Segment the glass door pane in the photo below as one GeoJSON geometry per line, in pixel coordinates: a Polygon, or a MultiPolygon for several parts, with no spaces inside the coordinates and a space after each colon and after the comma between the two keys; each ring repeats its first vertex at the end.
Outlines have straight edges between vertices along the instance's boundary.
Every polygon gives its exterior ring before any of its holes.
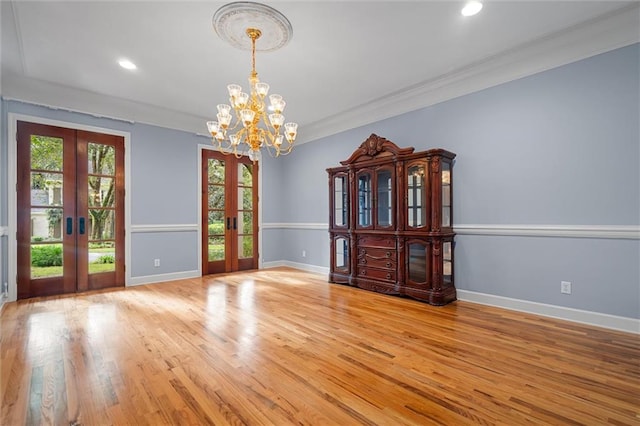
{"type": "Polygon", "coordinates": [[[377,194],[376,206],[377,220],[377,226],[382,227],[389,227],[393,225],[393,184],[392,171],[388,169],[377,170],[376,176],[377,194]]]}
{"type": "Polygon", "coordinates": [[[442,165],[442,222],[442,227],[447,227],[451,226],[451,172],[449,163],[443,162],[442,165]]]}
{"type": "Polygon", "coordinates": [[[348,272],[349,258],[348,241],[345,237],[340,237],[335,240],[335,268],[348,272]]]}
{"type": "Polygon", "coordinates": [[[334,226],[347,226],[348,203],[347,176],[343,175],[339,175],[334,178],[333,186],[334,190],[333,198],[334,204],[334,226]]]}
{"type": "Polygon", "coordinates": [[[87,219],[80,220],[88,220],[87,228],[88,238],[88,273],[90,274],[115,271],[115,261],[116,255],[115,250],[116,220],[115,185],[116,181],[115,150],[114,146],[88,142],[87,147],[87,157],[88,162],[87,187],[88,212],[87,219]]]}
{"type": "Polygon", "coordinates": [[[372,190],[371,185],[371,175],[367,172],[358,175],[358,225],[361,227],[367,227],[371,226],[372,203],[371,194],[372,190]]]}
{"type": "Polygon", "coordinates": [[[208,159],[207,170],[208,170],[207,187],[207,213],[207,245],[208,261],[224,261],[226,250],[225,220],[226,194],[226,166],[224,161],[217,159],[208,159]]]}
{"type": "Polygon", "coordinates": [[[408,270],[409,280],[415,283],[427,283],[428,267],[427,248],[426,243],[410,243],[408,253],[409,258],[408,263],[408,270]]]}
{"type": "Polygon", "coordinates": [[[452,242],[443,242],[443,284],[452,284],[453,267],[452,248],[452,242]]]}
{"type": "Polygon", "coordinates": [[[426,201],[425,168],[421,165],[417,165],[409,167],[408,172],[407,199],[407,226],[416,228],[419,227],[424,227],[426,224],[426,214],[427,206],[425,206],[426,201]]]}
{"type": "Polygon", "coordinates": [[[237,214],[234,220],[234,230],[237,230],[238,246],[238,258],[243,259],[254,258],[254,216],[253,193],[253,178],[254,168],[253,163],[239,163],[237,167],[238,176],[237,177],[237,214]]]}
{"type": "Polygon", "coordinates": [[[62,277],[63,273],[63,225],[64,219],[63,186],[64,182],[63,165],[64,140],[62,138],[37,135],[30,135],[30,142],[30,272],[30,278],[62,277]]]}

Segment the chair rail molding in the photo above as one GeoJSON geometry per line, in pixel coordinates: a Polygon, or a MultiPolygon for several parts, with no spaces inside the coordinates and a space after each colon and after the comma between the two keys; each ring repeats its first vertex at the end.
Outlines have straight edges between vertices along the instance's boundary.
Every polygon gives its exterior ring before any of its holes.
{"type": "Polygon", "coordinates": [[[475,224],[459,224],[454,226],[454,231],[460,235],[514,236],[533,237],[553,237],[576,238],[594,238],[617,239],[640,239],[640,225],[533,225],[529,224],[515,225],[475,224]]]}
{"type": "MultiPolygon", "coordinates": [[[[524,224],[515,225],[497,224],[454,224],[454,231],[460,235],[514,236],[533,237],[591,238],[622,239],[640,239],[640,225],[546,225],[524,224]]],[[[328,223],[292,222],[270,222],[261,224],[261,229],[286,229],[309,230],[328,230],[328,223]]]]}
{"type": "Polygon", "coordinates": [[[131,233],[151,233],[174,232],[194,232],[198,231],[198,224],[149,224],[145,225],[131,225],[131,233]]]}
{"type": "Polygon", "coordinates": [[[329,227],[328,223],[317,223],[295,222],[289,223],[263,223],[261,226],[262,229],[289,229],[312,230],[323,230],[328,231],[329,227]]]}

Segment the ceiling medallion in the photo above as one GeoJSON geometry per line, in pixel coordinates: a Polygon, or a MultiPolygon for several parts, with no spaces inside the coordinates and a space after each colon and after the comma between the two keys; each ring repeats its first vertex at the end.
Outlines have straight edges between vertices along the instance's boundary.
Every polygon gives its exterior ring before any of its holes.
{"type": "Polygon", "coordinates": [[[255,50],[264,51],[274,51],[286,45],[292,37],[292,27],[290,22],[282,13],[266,5],[252,2],[235,2],[220,7],[213,16],[213,27],[220,38],[235,47],[246,50],[251,50],[253,44],[246,34],[247,28],[259,28],[261,32],[260,43],[255,50]]]}

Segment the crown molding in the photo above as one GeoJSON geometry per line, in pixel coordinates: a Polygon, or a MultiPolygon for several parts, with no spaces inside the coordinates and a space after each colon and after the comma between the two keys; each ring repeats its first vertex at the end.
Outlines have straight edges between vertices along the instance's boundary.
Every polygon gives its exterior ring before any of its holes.
{"type": "Polygon", "coordinates": [[[131,124],[140,123],[189,132],[201,135],[206,134],[206,117],[201,117],[174,110],[89,91],[36,79],[10,72],[2,72],[2,98],[7,101],[16,101],[48,108],[54,110],[59,110],[90,115],[96,117],[125,122],[131,124]]]}
{"type": "Polygon", "coordinates": [[[595,55],[640,42],[640,3],[634,3],[604,15],[520,45],[457,70],[390,94],[340,113],[301,127],[296,142],[300,144],[413,111],[468,94],[587,58],[595,55]]]}
{"type": "MultiPolygon", "coordinates": [[[[640,3],[635,2],[630,5],[566,29],[526,43],[441,76],[381,97],[377,99],[315,122],[301,125],[296,143],[300,144],[433,105],[451,99],[524,77],[632,44],[640,42],[640,3]]],[[[202,135],[207,133],[204,124],[207,118],[155,106],[39,80],[10,72],[2,72],[1,91],[3,98],[51,108],[118,120],[130,123],[143,123],[202,135]]]]}

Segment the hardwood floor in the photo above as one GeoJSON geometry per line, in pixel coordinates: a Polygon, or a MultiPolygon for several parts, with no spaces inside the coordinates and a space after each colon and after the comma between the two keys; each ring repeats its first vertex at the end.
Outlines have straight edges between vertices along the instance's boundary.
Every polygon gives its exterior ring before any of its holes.
{"type": "Polygon", "coordinates": [[[640,424],[640,336],[457,301],[441,307],[327,283],[323,276],[282,268],[247,273],[222,275],[62,297],[29,300],[7,305],[2,314],[0,349],[2,405],[1,425],[42,424],[76,425],[129,424],[224,424],[281,425],[289,424],[332,425],[369,424],[389,425],[540,424],[640,424]]]}

